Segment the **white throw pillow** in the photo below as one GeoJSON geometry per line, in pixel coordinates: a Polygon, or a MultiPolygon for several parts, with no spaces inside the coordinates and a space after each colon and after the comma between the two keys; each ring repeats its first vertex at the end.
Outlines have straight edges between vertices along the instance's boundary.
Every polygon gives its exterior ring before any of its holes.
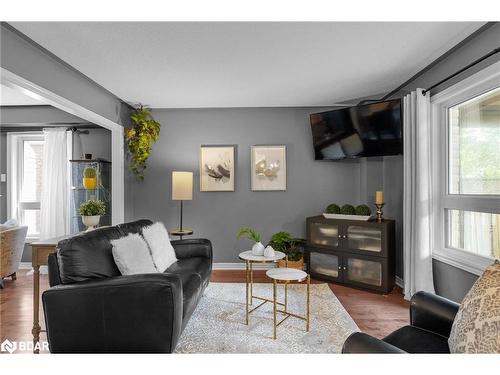
{"type": "Polygon", "coordinates": [[[3,231],[8,230],[14,228],[18,226],[18,224],[17,220],[13,219],[10,219],[5,222],[6,223],[0,224],[0,231],[3,231]]]}
{"type": "Polygon", "coordinates": [[[148,246],[142,237],[138,234],[129,234],[127,236],[111,241],[113,258],[122,275],[128,275],[150,273],[156,273],[158,272],[154,265],[148,246]]]}
{"type": "Polygon", "coordinates": [[[143,228],[142,234],[144,238],[149,246],[154,264],[159,272],[164,272],[169,266],[177,261],[175,251],[172,245],[167,231],[162,222],[157,222],[147,227],[143,228]]]}

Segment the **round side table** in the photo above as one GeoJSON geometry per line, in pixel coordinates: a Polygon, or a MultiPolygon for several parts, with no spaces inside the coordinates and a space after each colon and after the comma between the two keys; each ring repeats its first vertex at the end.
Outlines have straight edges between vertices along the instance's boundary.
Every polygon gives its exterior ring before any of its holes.
{"type": "Polygon", "coordinates": [[[280,260],[284,258],[288,261],[286,256],[283,252],[275,251],[275,256],[271,257],[257,256],[252,254],[252,251],[246,251],[239,254],[239,258],[245,261],[246,265],[246,324],[249,325],[249,315],[254,311],[263,305],[268,302],[272,303],[272,300],[257,296],[253,296],[253,263],[276,263],[280,260]],[[253,304],[253,300],[254,298],[262,301],[262,303],[250,310],[249,306],[253,304]]]}
{"type": "Polygon", "coordinates": [[[178,239],[182,240],[183,238],[183,236],[191,235],[195,232],[193,230],[187,229],[182,230],[178,229],[180,230],[175,230],[171,232],[170,231],[170,235],[177,236],[181,237],[178,239]]]}
{"type": "Polygon", "coordinates": [[[290,317],[294,317],[298,319],[306,321],[306,332],[309,332],[310,320],[310,276],[305,272],[301,270],[289,268],[275,268],[267,271],[265,274],[273,280],[273,338],[276,339],[276,331],[278,326],[290,317]],[[303,316],[287,311],[287,303],[288,297],[287,286],[290,281],[302,282],[306,281],[307,288],[306,295],[306,316],[303,316]],[[277,286],[278,282],[283,282],[285,289],[285,297],[284,304],[277,302],[277,286]],[[282,313],[285,317],[281,320],[277,322],[277,313],[282,313]],[[278,309],[277,305],[285,306],[283,310],[278,309]]]}

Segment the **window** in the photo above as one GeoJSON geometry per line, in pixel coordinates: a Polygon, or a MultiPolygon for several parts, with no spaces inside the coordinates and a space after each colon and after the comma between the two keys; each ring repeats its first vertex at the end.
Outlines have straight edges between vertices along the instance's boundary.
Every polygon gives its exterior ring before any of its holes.
{"type": "Polygon", "coordinates": [[[483,94],[449,108],[448,122],[449,142],[449,194],[484,194],[500,195],[500,88],[496,88],[483,94]]]}
{"type": "Polygon", "coordinates": [[[435,232],[433,236],[433,250],[436,258],[479,275],[494,258],[500,258],[500,67],[497,63],[431,98],[432,108],[432,160],[434,193],[433,216],[435,232]]]}
{"type": "Polygon", "coordinates": [[[42,163],[44,142],[44,138],[42,133],[8,133],[8,155],[10,158],[8,164],[8,174],[9,190],[8,192],[9,216],[18,220],[19,224],[28,226],[28,238],[35,239],[39,237],[40,231],[40,199],[42,180],[43,167],[42,163]]]}

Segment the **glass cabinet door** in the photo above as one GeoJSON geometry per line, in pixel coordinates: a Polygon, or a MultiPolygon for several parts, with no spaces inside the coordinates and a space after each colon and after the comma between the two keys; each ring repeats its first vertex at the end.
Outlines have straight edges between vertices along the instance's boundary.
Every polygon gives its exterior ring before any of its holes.
{"type": "Polygon", "coordinates": [[[310,272],[313,273],[327,276],[331,278],[339,278],[339,270],[340,260],[339,256],[332,254],[326,254],[318,252],[311,251],[309,260],[310,264],[310,272]]]}
{"type": "Polygon", "coordinates": [[[380,253],[382,250],[382,230],[378,228],[373,227],[363,226],[349,225],[347,228],[347,235],[348,247],[351,249],[363,250],[364,251],[380,253]]]}
{"type": "Polygon", "coordinates": [[[382,280],[383,276],[382,265],[380,262],[352,257],[348,257],[346,262],[347,272],[345,276],[348,279],[345,281],[350,281],[369,285],[378,287],[382,286],[382,280]]]}
{"type": "Polygon", "coordinates": [[[311,222],[309,230],[310,236],[309,240],[311,245],[315,245],[331,247],[338,247],[339,243],[340,231],[339,225],[333,224],[329,224],[318,222],[311,222]]]}

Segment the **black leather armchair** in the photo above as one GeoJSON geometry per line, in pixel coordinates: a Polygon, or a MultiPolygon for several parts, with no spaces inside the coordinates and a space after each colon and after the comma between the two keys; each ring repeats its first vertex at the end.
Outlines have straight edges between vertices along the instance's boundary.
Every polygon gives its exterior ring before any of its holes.
{"type": "Polygon", "coordinates": [[[143,227],[152,223],[148,219],[98,230],[60,242],[56,253],[49,256],[49,281],[51,286],[42,296],[50,352],[58,353],[169,353],[174,351],[180,335],[197,305],[210,278],[212,267],[212,249],[210,241],[203,239],[172,241],[178,260],[163,273],[158,273],[122,276],[117,269],[111,254],[111,240],[127,234],[140,232],[143,227]]]}
{"type": "Polygon", "coordinates": [[[360,332],[353,333],[345,342],[343,346],[342,353],[449,353],[448,339],[455,316],[458,312],[459,304],[434,294],[423,292],[418,292],[412,297],[410,305],[410,325],[398,329],[381,340],[360,332]]]}

